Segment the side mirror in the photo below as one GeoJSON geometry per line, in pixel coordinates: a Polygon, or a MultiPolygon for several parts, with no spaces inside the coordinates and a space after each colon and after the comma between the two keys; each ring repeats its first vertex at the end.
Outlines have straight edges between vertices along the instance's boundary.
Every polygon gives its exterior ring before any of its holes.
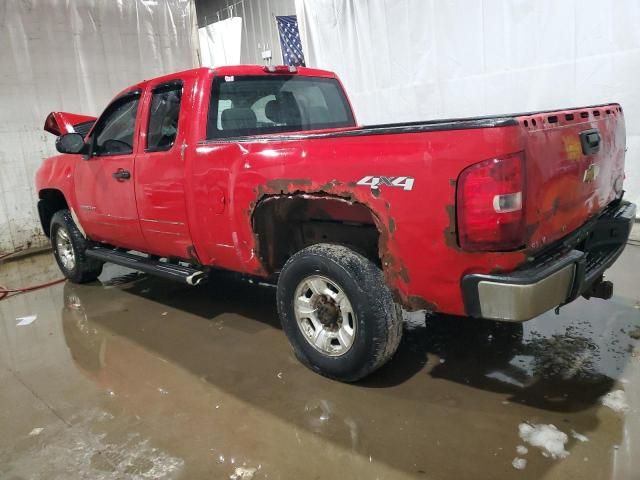
{"type": "Polygon", "coordinates": [[[78,154],[83,153],[86,149],[83,136],[77,133],[67,133],[57,138],[55,143],[57,151],[61,153],[72,154],[78,154]]]}

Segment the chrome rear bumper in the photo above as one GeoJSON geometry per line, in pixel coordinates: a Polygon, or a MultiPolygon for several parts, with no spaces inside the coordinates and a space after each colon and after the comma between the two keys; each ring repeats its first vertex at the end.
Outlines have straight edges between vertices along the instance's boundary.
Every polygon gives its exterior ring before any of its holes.
{"type": "Polygon", "coordinates": [[[471,274],[463,277],[461,286],[467,314],[474,317],[517,322],[525,321],[560,305],[568,303],[587,291],[597,282],[601,280],[604,271],[612,265],[624,249],[635,217],[636,206],[628,202],[620,202],[614,207],[610,207],[601,215],[558,243],[554,249],[526,264],[516,271],[499,275],[471,274]]]}

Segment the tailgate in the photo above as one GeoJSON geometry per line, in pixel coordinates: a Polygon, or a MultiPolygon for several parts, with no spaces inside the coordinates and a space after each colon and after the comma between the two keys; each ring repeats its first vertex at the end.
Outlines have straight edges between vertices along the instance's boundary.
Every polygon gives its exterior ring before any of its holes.
{"type": "Polygon", "coordinates": [[[528,245],[529,249],[538,249],[568,234],[602,211],[606,205],[622,195],[622,185],[624,176],[625,134],[624,120],[621,108],[617,103],[597,106],[558,111],[518,115],[517,119],[525,135],[526,189],[525,203],[528,245]]]}

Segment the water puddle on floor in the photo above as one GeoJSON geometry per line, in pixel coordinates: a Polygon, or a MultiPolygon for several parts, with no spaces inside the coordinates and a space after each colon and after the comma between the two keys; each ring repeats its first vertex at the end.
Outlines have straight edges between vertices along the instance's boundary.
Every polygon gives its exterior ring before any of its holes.
{"type": "MultiPolygon", "coordinates": [[[[640,376],[635,331],[640,325],[639,294],[632,281],[640,267],[640,248],[628,249],[609,277],[622,284],[611,301],[579,301],[519,326],[488,323],[442,316],[407,315],[403,342],[393,361],[357,385],[340,384],[311,373],[297,362],[278,323],[274,288],[229,274],[214,275],[210,283],[193,289],[108,265],[99,282],[82,286],[65,283],[0,301],[0,431],[0,477],[5,478],[163,478],[359,478],[366,479],[427,478],[431,479],[572,478],[590,479],[633,478],[638,470],[640,376]],[[627,408],[617,411],[609,407],[623,405],[619,394],[606,406],[601,398],[622,390],[627,408]]],[[[0,264],[0,285],[24,285],[57,278],[58,271],[50,255],[44,254],[0,264]]]]}

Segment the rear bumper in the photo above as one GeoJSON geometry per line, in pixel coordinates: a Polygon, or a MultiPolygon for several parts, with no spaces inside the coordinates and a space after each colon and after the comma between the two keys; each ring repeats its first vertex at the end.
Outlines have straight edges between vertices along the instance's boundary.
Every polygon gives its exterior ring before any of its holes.
{"type": "Polygon", "coordinates": [[[625,248],[635,217],[636,206],[628,202],[620,202],[608,208],[599,216],[565,238],[549,250],[512,272],[498,275],[470,274],[463,277],[461,284],[467,316],[517,322],[528,320],[553,308],[570,302],[588,290],[596,282],[600,280],[604,271],[612,265],[625,248]]]}

